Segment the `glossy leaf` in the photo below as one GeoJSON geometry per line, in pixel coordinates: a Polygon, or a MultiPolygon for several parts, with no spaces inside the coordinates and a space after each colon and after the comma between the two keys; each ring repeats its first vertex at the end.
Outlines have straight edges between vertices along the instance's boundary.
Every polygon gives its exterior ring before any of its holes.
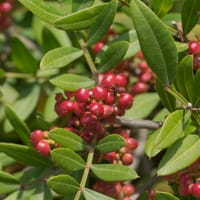
{"type": "Polygon", "coordinates": [[[98,142],[96,146],[97,150],[98,150],[103,153],[105,153],[119,150],[119,149],[125,145],[125,141],[123,137],[122,137],[118,134],[113,134],[109,135],[105,137],[98,142]]]}
{"type": "Polygon", "coordinates": [[[160,97],[160,99],[163,105],[171,112],[175,111],[176,107],[176,101],[175,97],[174,97],[164,89],[164,84],[163,86],[162,82],[157,79],[156,82],[156,88],[157,92],[160,97]]]}
{"type": "Polygon", "coordinates": [[[49,132],[48,136],[63,147],[66,147],[71,149],[75,151],[80,151],[89,149],[88,148],[88,146],[86,142],[80,137],[74,133],[71,132],[61,128],[57,128],[49,132]]]}
{"type": "Polygon", "coordinates": [[[7,117],[9,121],[12,125],[14,127],[15,131],[21,139],[26,145],[31,146],[30,139],[30,134],[31,132],[28,127],[23,120],[22,121],[16,113],[11,106],[7,105],[5,108],[6,117],[7,117]]]}
{"type": "Polygon", "coordinates": [[[70,91],[75,91],[80,88],[86,88],[91,87],[95,85],[95,81],[87,77],[82,76],[73,74],[62,74],[50,80],[51,83],[56,86],[62,89],[70,91]]]}
{"type": "Polygon", "coordinates": [[[199,152],[200,144],[200,140],[198,135],[188,135],[188,136],[184,138],[179,140],[169,148],[159,164],[157,174],[163,176],[175,173],[176,172],[185,168],[195,162],[200,156],[200,150],[199,152]]]}
{"type": "Polygon", "coordinates": [[[33,56],[30,51],[23,43],[19,38],[15,37],[11,40],[11,49],[12,59],[15,65],[21,72],[28,73],[35,73],[37,71],[38,67],[38,63],[36,59],[33,56]]]}
{"type": "Polygon", "coordinates": [[[86,188],[85,188],[83,192],[83,196],[84,196],[86,200],[114,200],[113,198],[106,196],[103,194],[96,192],[93,190],[86,188]]]}
{"type": "Polygon", "coordinates": [[[43,20],[47,22],[52,23],[56,20],[62,16],[63,15],[60,15],[62,9],[58,9],[61,11],[59,13],[55,6],[56,5],[52,6],[48,3],[40,0],[19,0],[20,4],[21,3],[27,8],[34,14],[43,20]]]}
{"type": "Polygon", "coordinates": [[[198,23],[199,17],[198,13],[200,9],[200,5],[199,0],[192,0],[188,1],[184,1],[184,2],[181,13],[182,21],[182,25],[184,34],[186,34],[190,32],[194,26],[198,23]]]}
{"type": "Polygon", "coordinates": [[[93,23],[89,32],[87,43],[87,45],[91,45],[94,44],[102,38],[109,29],[113,21],[117,7],[117,2],[115,1],[110,1],[101,11],[97,17],[94,23],[93,23]]]}
{"type": "Polygon", "coordinates": [[[93,24],[96,19],[96,18],[98,15],[107,4],[100,4],[98,5],[83,9],[74,13],[62,17],[55,21],[55,26],[58,28],[65,30],[77,30],[84,29],[89,27],[93,24]]]}
{"type": "Polygon", "coordinates": [[[168,31],[165,26],[153,12],[141,1],[137,0],[130,2],[131,15],[137,34],[140,44],[140,46],[146,60],[153,71],[157,76],[164,84],[168,84],[174,81],[176,77],[177,65],[178,61],[177,56],[177,50],[174,42],[172,37],[168,31]]]}
{"type": "Polygon", "coordinates": [[[134,102],[132,107],[128,110],[126,112],[124,117],[131,119],[142,119],[148,116],[158,104],[159,102],[159,96],[155,93],[145,93],[143,94],[139,94],[134,97],[134,102]]]}
{"type": "Polygon", "coordinates": [[[124,181],[137,179],[138,177],[137,173],[132,169],[127,166],[126,166],[119,164],[93,164],[91,167],[92,172],[100,179],[106,181],[124,181]]]}
{"type": "Polygon", "coordinates": [[[161,191],[157,192],[156,192],[155,196],[155,200],[179,200],[179,198],[178,198],[172,194],[171,193],[163,192],[159,192],[161,191]]]}
{"type": "Polygon", "coordinates": [[[54,176],[48,179],[47,183],[49,186],[50,187],[56,192],[63,195],[70,195],[74,194],[78,191],[80,186],[79,185],[79,184],[75,179],[68,175],[56,175],[58,176],[54,176]]]}
{"type": "Polygon", "coordinates": [[[85,161],[76,153],[70,149],[66,148],[57,148],[59,149],[54,149],[51,153],[52,158],[55,163],[61,168],[67,171],[75,171],[80,170],[85,168],[85,161]]]}
{"type": "Polygon", "coordinates": [[[119,41],[109,46],[107,50],[106,50],[100,54],[99,53],[98,59],[100,59],[100,62],[98,67],[98,71],[101,72],[106,72],[115,67],[121,62],[125,55],[127,51],[128,47],[128,43],[123,41],[119,41]]]}
{"type": "Polygon", "coordinates": [[[23,145],[8,143],[0,143],[0,152],[2,152],[13,158],[17,161],[24,164],[32,166],[42,166],[44,167],[51,166],[51,162],[50,161],[47,157],[43,157],[34,149],[23,145]]]}
{"type": "Polygon", "coordinates": [[[40,65],[40,67],[44,69],[55,68],[60,68],[65,66],[69,64],[81,56],[82,56],[83,53],[82,50],[76,48],[70,47],[60,47],[47,52],[42,59],[40,65]]]}
{"type": "Polygon", "coordinates": [[[173,6],[174,0],[153,0],[152,2],[152,6],[153,10],[157,15],[160,18],[164,16],[164,15],[168,13],[168,12],[173,6]]]}
{"type": "Polygon", "coordinates": [[[145,150],[146,154],[150,157],[152,157],[156,155],[161,151],[166,148],[170,146],[179,139],[186,135],[185,131],[188,125],[189,120],[191,115],[190,111],[178,110],[174,112],[169,114],[165,120],[160,130],[161,131],[157,131],[150,136],[146,144],[146,148],[145,150]]]}
{"type": "Polygon", "coordinates": [[[194,103],[195,101],[194,106],[199,107],[200,105],[200,92],[199,88],[200,84],[200,70],[198,70],[195,75],[193,82],[193,87],[194,101],[194,103]]]}
{"type": "Polygon", "coordinates": [[[94,0],[73,0],[72,3],[72,12],[74,12],[80,10],[81,10],[90,6],[93,4],[94,0]]]}
{"type": "Polygon", "coordinates": [[[176,82],[177,88],[182,95],[190,102],[193,102],[193,95],[194,97],[193,90],[193,81],[194,77],[193,72],[193,61],[192,56],[185,56],[180,63],[178,68],[176,82]]]}

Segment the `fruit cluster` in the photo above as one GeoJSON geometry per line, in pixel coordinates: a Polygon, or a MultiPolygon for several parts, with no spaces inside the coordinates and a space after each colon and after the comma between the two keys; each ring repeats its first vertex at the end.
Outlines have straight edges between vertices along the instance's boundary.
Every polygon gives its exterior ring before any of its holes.
{"type": "Polygon", "coordinates": [[[65,96],[60,93],[56,95],[56,99],[55,110],[57,114],[61,117],[69,117],[68,121],[67,128],[79,135],[89,143],[95,138],[99,139],[106,135],[105,124],[113,122],[116,116],[120,116],[124,114],[126,109],[129,109],[133,103],[133,99],[132,95],[126,92],[127,81],[126,77],[122,74],[115,74],[110,72],[108,73],[99,75],[99,83],[94,87],[90,89],[81,88],[74,92],[65,91],[65,96]]]}
{"type": "Polygon", "coordinates": [[[1,3],[0,4],[0,30],[4,30],[8,28],[11,24],[11,16],[10,18],[9,14],[11,11],[12,10],[14,1],[12,0],[8,0],[6,1],[5,1],[1,3]]]}
{"type": "Polygon", "coordinates": [[[197,70],[200,68],[200,43],[196,41],[190,41],[188,44],[188,53],[193,55],[193,61],[194,69],[197,70]]]}
{"type": "Polygon", "coordinates": [[[92,188],[96,191],[114,198],[117,200],[131,200],[130,196],[134,194],[135,190],[134,186],[132,184],[128,183],[123,184],[119,182],[107,182],[99,180],[96,182],[95,182],[92,188]]]}
{"type": "Polygon", "coordinates": [[[200,159],[199,159],[191,165],[186,169],[178,172],[169,176],[167,176],[167,180],[168,180],[170,184],[178,184],[178,191],[181,196],[193,196],[197,198],[200,198],[200,184],[199,179],[200,159]]]}
{"type": "Polygon", "coordinates": [[[128,131],[127,129],[117,129],[112,132],[120,134],[125,140],[126,141],[125,146],[121,148],[118,152],[115,152],[105,153],[103,157],[104,157],[105,160],[114,164],[119,164],[130,165],[133,161],[134,160],[133,151],[134,150],[136,149],[138,145],[138,141],[136,139],[129,136],[128,131]]]}

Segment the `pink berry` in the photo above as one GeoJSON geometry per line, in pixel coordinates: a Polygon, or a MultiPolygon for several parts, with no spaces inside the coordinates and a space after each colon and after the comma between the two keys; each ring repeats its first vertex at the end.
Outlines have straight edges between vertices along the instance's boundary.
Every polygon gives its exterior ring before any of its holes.
{"type": "Polygon", "coordinates": [[[97,42],[92,48],[95,54],[99,53],[104,46],[104,43],[102,42],[97,42]]]}
{"type": "Polygon", "coordinates": [[[145,83],[141,82],[137,82],[133,85],[132,92],[133,90],[133,94],[137,94],[146,92],[148,89],[148,85],[145,83]]]}
{"type": "Polygon", "coordinates": [[[135,190],[134,186],[130,184],[125,184],[122,188],[122,189],[124,196],[130,196],[134,194],[135,190]]]}
{"type": "Polygon", "coordinates": [[[116,158],[116,152],[112,152],[104,154],[104,159],[112,163],[116,158]]]}
{"type": "Polygon", "coordinates": [[[84,88],[82,88],[78,89],[75,93],[75,97],[76,101],[81,102],[88,102],[90,97],[90,95],[89,90],[88,90],[84,88]]]}
{"type": "Polygon", "coordinates": [[[102,104],[101,104],[97,102],[93,102],[89,105],[89,109],[91,113],[98,116],[102,116],[104,112],[104,108],[103,108],[102,104]]]}
{"type": "Polygon", "coordinates": [[[11,11],[12,9],[12,4],[8,2],[4,2],[0,4],[0,12],[2,13],[6,13],[11,11]]]}
{"type": "Polygon", "coordinates": [[[196,54],[200,53],[200,44],[196,41],[190,41],[188,45],[189,45],[189,53],[192,54],[196,54]]]}
{"type": "Polygon", "coordinates": [[[138,144],[138,141],[134,138],[129,137],[126,139],[126,143],[125,147],[127,151],[131,151],[137,148],[138,144]]]}
{"type": "Polygon", "coordinates": [[[106,73],[102,79],[101,84],[106,87],[109,88],[115,87],[116,85],[116,78],[115,74],[111,73],[107,73],[107,75],[106,73]]]}
{"type": "Polygon", "coordinates": [[[131,94],[127,93],[121,93],[118,99],[118,106],[121,108],[127,109],[131,107],[133,103],[133,98],[131,94]]]}
{"type": "Polygon", "coordinates": [[[36,130],[32,132],[30,136],[30,140],[33,146],[35,146],[40,140],[44,138],[45,134],[44,131],[40,130],[36,130]]]}
{"type": "Polygon", "coordinates": [[[192,193],[196,198],[200,198],[200,183],[194,183],[192,187],[192,193]]]}
{"type": "Polygon", "coordinates": [[[48,144],[49,143],[44,140],[40,140],[35,147],[39,153],[43,156],[46,156],[50,154],[51,148],[50,150],[50,145],[48,144]]]}
{"type": "Polygon", "coordinates": [[[126,77],[122,74],[117,74],[116,77],[116,85],[119,87],[125,87],[127,85],[127,81],[126,77]]]}
{"type": "Polygon", "coordinates": [[[126,165],[130,165],[133,161],[133,155],[130,153],[125,153],[122,157],[121,159],[123,164],[126,165]]]}
{"type": "Polygon", "coordinates": [[[152,75],[150,71],[149,70],[145,72],[140,75],[139,78],[140,81],[146,83],[150,81],[152,77],[152,75]]]}
{"type": "Polygon", "coordinates": [[[92,96],[94,99],[99,101],[107,99],[106,98],[108,93],[106,89],[107,88],[105,88],[101,86],[95,86],[92,90],[92,96]]]}

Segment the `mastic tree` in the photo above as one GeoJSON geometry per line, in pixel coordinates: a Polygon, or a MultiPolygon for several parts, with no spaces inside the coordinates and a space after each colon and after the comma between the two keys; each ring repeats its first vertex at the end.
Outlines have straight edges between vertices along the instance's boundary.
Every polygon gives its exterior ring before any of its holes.
{"type": "Polygon", "coordinates": [[[200,198],[200,140],[199,136],[200,118],[200,30],[199,22],[200,6],[199,0],[88,0],[84,1],[72,0],[0,0],[0,116],[0,198],[7,200],[15,199],[24,200],[30,199],[53,200],[97,200],[131,200],[135,199],[144,200],[191,200],[200,198]]]}

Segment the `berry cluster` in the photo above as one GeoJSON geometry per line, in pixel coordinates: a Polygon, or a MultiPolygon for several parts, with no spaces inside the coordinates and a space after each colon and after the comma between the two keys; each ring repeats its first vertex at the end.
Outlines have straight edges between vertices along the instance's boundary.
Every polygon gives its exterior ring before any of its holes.
{"type": "Polygon", "coordinates": [[[120,116],[124,114],[126,109],[128,109],[132,106],[133,100],[133,96],[126,91],[127,81],[126,77],[122,74],[115,74],[110,72],[108,73],[99,75],[99,84],[94,87],[90,89],[81,88],[74,92],[65,91],[65,96],[60,93],[56,95],[56,99],[55,110],[57,114],[61,117],[68,116],[69,120],[68,121],[67,128],[78,134],[90,144],[94,137],[98,139],[102,138],[106,134],[105,125],[107,123],[112,123],[116,116],[120,116]]]}
{"type": "Polygon", "coordinates": [[[3,30],[7,29],[11,24],[11,19],[9,15],[9,14],[11,11],[12,10],[14,1],[10,0],[6,0],[8,1],[5,1],[1,3],[0,4],[0,29],[3,30]]]}
{"type": "Polygon", "coordinates": [[[178,190],[180,195],[183,196],[187,196],[191,195],[197,198],[200,198],[200,182],[198,181],[199,179],[200,159],[199,159],[191,165],[186,169],[182,171],[180,171],[167,177],[167,180],[172,184],[178,184],[178,190]]]}
{"type": "Polygon", "coordinates": [[[46,131],[39,130],[35,130],[31,133],[30,138],[30,140],[34,148],[43,156],[47,156],[49,155],[51,150],[50,146],[50,142],[51,144],[53,142],[54,146],[56,146],[52,140],[52,142],[49,140],[48,136],[48,132],[46,131]]]}
{"type": "Polygon", "coordinates": [[[126,142],[125,146],[121,148],[118,152],[112,152],[104,154],[104,159],[114,164],[119,164],[130,165],[133,161],[134,159],[133,154],[133,150],[135,150],[136,149],[138,145],[138,141],[135,138],[129,137],[128,130],[124,129],[118,129],[113,132],[120,134],[123,138],[124,138],[126,142]]]}
{"type": "Polygon", "coordinates": [[[114,198],[117,200],[131,200],[130,196],[134,194],[135,190],[134,186],[132,184],[128,183],[122,184],[119,182],[107,182],[99,180],[93,185],[93,190],[104,194],[114,198]]]}
{"type": "Polygon", "coordinates": [[[188,53],[193,55],[193,61],[194,69],[197,70],[200,68],[200,43],[196,41],[190,41],[188,44],[188,53]]]}

